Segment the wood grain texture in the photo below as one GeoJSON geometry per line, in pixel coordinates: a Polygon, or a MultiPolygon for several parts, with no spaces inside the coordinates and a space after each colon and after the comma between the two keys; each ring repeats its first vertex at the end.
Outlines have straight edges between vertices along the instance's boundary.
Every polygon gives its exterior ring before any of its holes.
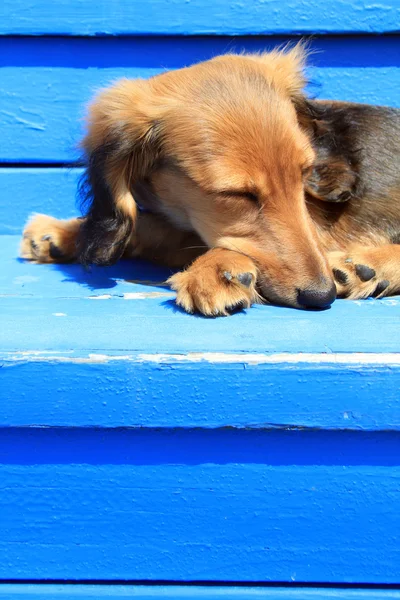
{"type": "Polygon", "coordinates": [[[0,271],[0,324],[1,380],[0,394],[2,401],[1,424],[5,426],[28,425],[117,427],[122,426],[173,427],[309,427],[363,429],[399,429],[399,344],[400,324],[397,318],[399,299],[371,300],[358,302],[336,301],[330,310],[316,313],[269,306],[257,306],[226,319],[209,319],[185,314],[175,307],[173,293],[162,285],[169,271],[143,262],[122,262],[110,269],[93,268],[88,274],[79,265],[57,266],[30,264],[16,260],[17,236],[1,236],[2,267],[0,271]]]}
{"type": "Polygon", "coordinates": [[[17,34],[99,35],[194,34],[224,34],[235,35],[242,34],[301,33],[325,33],[366,32],[381,33],[399,30],[400,10],[398,0],[393,0],[378,4],[373,2],[355,3],[344,0],[327,0],[322,3],[310,3],[304,0],[253,0],[246,2],[219,0],[193,0],[189,3],[182,0],[149,0],[145,3],[129,0],[88,2],[83,0],[60,0],[55,4],[45,0],[3,0],[0,13],[1,33],[10,35],[17,34]]]}
{"type": "MultiPolygon", "coordinates": [[[[84,130],[83,119],[86,104],[99,89],[122,77],[149,77],[167,68],[173,69],[229,51],[270,49],[283,42],[284,38],[231,39],[227,38],[174,38],[85,39],[29,39],[8,38],[0,39],[0,108],[3,142],[0,149],[0,162],[58,162],[76,160],[79,155],[77,147],[84,130]]],[[[334,38],[316,39],[311,43],[312,55],[308,75],[312,83],[308,92],[317,97],[399,106],[400,75],[398,45],[398,35],[371,39],[367,37],[339,40],[334,38]]]]}
{"type": "Polygon", "coordinates": [[[184,431],[138,431],[50,430],[36,429],[2,430],[0,438],[0,508],[2,516],[0,553],[8,558],[0,564],[0,577],[16,579],[162,580],[267,581],[300,582],[399,583],[398,565],[400,561],[398,508],[400,500],[400,438],[398,433],[373,434],[312,432],[184,431]]]}
{"type": "MultiPolygon", "coordinates": [[[[257,582],[400,585],[400,522],[397,515],[400,501],[400,298],[356,302],[336,301],[329,311],[314,313],[260,305],[225,320],[186,315],[174,305],[174,294],[163,285],[170,271],[138,261],[84,271],[80,266],[32,265],[17,260],[18,236],[0,236],[0,563],[0,580],[224,582],[257,582]]],[[[175,69],[229,51],[260,51],[312,33],[308,91],[314,96],[399,106],[400,65],[399,46],[400,1],[358,3],[338,0],[312,4],[304,0],[254,0],[250,2],[219,0],[84,1],[4,0],[0,5],[0,115],[2,134],[0,154],[0,233],[18,233],[30,212],[46,212],[61,217],[73,216],[78,169],[58,168],[78,158],[77,145],[83,130],[84,105],[98,89],[121,77],[149,77],[165,69],[175,69]]],[[[317,600],[400,600],[400,590],[235,587],[77,585],[0,585],[0,599],[115,598],[317,600]]]]}
{"type": "Polygon", "coordinates": [[[107,598],[111,600],[119,598],[135,598],[139,600],[149,599],[174,600],[279,600],[399,600],[400,592],[395,590],[341,589],[312,589],[302,588],[298,589],[278,588],[243,587],[158,586],[98,585],[56,585],[2,584],[0,588],[0,600],[21,600],[36,599],[57,600],[61,598],[65,600],[96,600],[100,598],[107,598]]]}
{"type": "Polygon", "coordinates": [[[0,168],[0,235],[5,234],[21,235],[22,229],[29,216],[35,213],[44,213],[59,218],[71,218],[80,214],[76,206],[76,197],[78,182],[82,173],[82,169],[54,168],[0,168]]]}

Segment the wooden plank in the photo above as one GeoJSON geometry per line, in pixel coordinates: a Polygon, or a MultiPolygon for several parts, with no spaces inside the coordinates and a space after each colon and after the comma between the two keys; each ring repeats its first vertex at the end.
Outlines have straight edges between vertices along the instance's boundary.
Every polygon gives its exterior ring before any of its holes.
{"type": "Polygon", "coordinates": [[[51,430],[1,430],[0,509],[3,516],[0,553],[8,558],[0,563],[0,577],[15,579],[222,581],[259,581],[398,584],[400,559],[398,506],[400,501],[400,438],[398,433],[366,434],[355,433],[244,431],[139,431],[51,430]]]}
{"type": "MultiPolygon", "coordinates": [[[[85,106],[97,90],[124,76],[131,77],[148,77],[158,70],[132,68],[99,70],[94,68],[86,71],[68,68],[30,68],[6,67],[1,69],[0,110],[5,117],[2,127],[2,135],[3,143],[0,150],[0,162],[20,162],[24,163],[73,161],[79,158],[77,147],[83,132],[82,120],[85,110],[85,106]],[[26,95],[26,89],[31,90],[28,99],[26,95]]],[[[311,76],[318,89],[317,97],[395,106],[400,107],[398,91],[400,84],[400,69],[396,67],[372,67],[348,69],[337,67],[311,71],[311,76]]]]}
{"type": "Polygon", "coordinates": [[[36,599],[57,600],[61,597],[65,600],[89,600],[101,598],[107,598],[111,599],[123,598],[174,600],[222,600],[280,600],[399,600],[400,592],[392,589],[383,590],[375,589],[318,589],[304,588],[292,589],[288,588],[248,587],[223,587],[213,586],[209,587],[191,586],[143,586],[121,585],[60,585],[48,584],[44,585],[36,584],[0,584],[0,600],[17,600],[36,599]]]}
{"type": "Polygon", "coordinates": [[[209,34],[230,34],[313,33],[325,32],[338,33],[356,32],[381,33],[399,30],[400,9],[398,0],[378,4],[370,1],[362,4],[352,3],[342,0],[327,0],[323,3],[314,3],[311,9],[309,3],[299,0],[286,1],[272,0],[252,0],[245,3],[222,0],[194,0],[188,3],[183,0],[149,0],[145,3],[120,0],[116,3],[105,0],[86,2],[79,0],[59,0],[55,5],[48,0],[35,0],[31,2],[24,0],[3,0],[0,12],[1,33],[9,35],[19,34],[30,35],[56,34],[60,35],[84,35],[209,34]]]}
{"type": "Polygon", "coordinates": [[[20,235],[24,224],[30,215],[36,212],[40,212],[60,218],[69,218],[80,214],[76,207],[75,199],[77,190],[78,180],[82,173],[82,169],[54,168],[0,168],[0,234],[13,234],[20,235]]]}
{"type": "Polygon", "coordinates": [[[168,427],[311,427],[379,430],[400,428],[399,389],[400,376],[398,298],[357,302],[337,301],[328,312],[311,312],[268,306],[257,306],[226,319],[209,319],[185,314],[175,307],[173,293],[161,285],[169,270],[137,262],[122,262],[109,269],[94,268],[89,274],[78,265],[51,266],[31,264],[16,260],[17,236],[1,236],[0,302],[1,402],[0,422],[4,426],[28,425],[117,427],[124,426],[168,427]]]}
{"type": "MultiPolygon", "coordinates": [[[[400,431],[399,366],[391,364],[387,356],[381,356],[386,365],[371,362],[351,364],[352,357],[344,354],[342,363],[323,363],[324,357],[313,355],[314,363],[307,363],[307,357],[288,355],[274,357],[219,354],[201,354],[198,364],[194,355],[164,357],[164,363],[158,364],[159,355],[140,357],[120,351],[118,360],[97,348],[77,357],[71,352],[44,352],[37,343],[35,352],[22,350],[0,355],[1,401],[0,426],[85,427],[107,428],[130,427],[150,427],[211,428],[228,427],[258,429],[265,427],[278,429],[309,428],[374,431],[400,431]],[[256,361],[269,360],[273,363],[258,365],[256,361]],[[294,358],[302,362],[287,363],[294,358]]],[[[49,313],[48,321],[56,341],[59,333],[49,313]]],[[[87,326],[83,318],[76,335],[84,335],[87,326]]],[[[159,337],[163,337],[166,323],[157,322],[159,337]]],[[[35,337],[30,331],[25,337],[35,337]]],[[[110,328],[110,320],[104,319],[110,328]]]]}
{"type": "MultiPolygon", "coordinates": [[[[82,119],[85,105],[97,90],[121,77],[149,77],[166,68],[177,68],[228,50],[258,50],[274,47],[279,40],[263,38],[238,40],[201,38],[197,45],[193,39],[156,39],[150,49],[151,40],[114,40],[110,39],[80,40],[16,40],[6,38],[1,43],[0,111],[3,116],[0,162],[54,162],[71,161],[78,157],[77,145],[83,132],[82,119]]],[[[317,52],[311,59],[314,66],[309,69],[309,75],[313,83],[309,92],[320,97],[400,106],[398,91],[400,84],[398,37],[392,36],[373,39],[363,38],[344,41],[331,38],[327,40],[316,40],[312,46],[317,52]]]]}

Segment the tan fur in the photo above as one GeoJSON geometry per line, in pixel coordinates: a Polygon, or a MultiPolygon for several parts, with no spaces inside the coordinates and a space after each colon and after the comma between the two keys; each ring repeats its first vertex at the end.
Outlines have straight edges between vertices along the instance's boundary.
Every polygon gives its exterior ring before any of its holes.
{"type": "MultiPolygon", "coordinates": [[[[226,55],[188,68],[162,74],[147,81],[122,81],[99,95],[90,106],[87,135],[82,145],[89,159],[104,148],[104,176],[117,212],[132,221],[132,234],[124,240],[125,256],[140,256],[175,267],[189,267],[169,280],[177,294],[177,303],[190,312],[197,310],[207,315],[225,314],[237,304],[247,306],[262,296],[270,301],[296,306],[299,290],[315,290],[333,283],[331,267],[342,268],[351,225],[343,218],[331,226],[317,203],[325,198],[306,181],[316,157],[311,138],[297,107],[302,102],[304,50],[299,46],[291,50],[253,55],[226,55]],[[237,276],[251,274],[251,286],[243,286],[237,276]],[[316,200],[306,206],[305,187],[316,200]],[[136,202],[153,213],[137,213],[136,202]],[[345,252],[328,256],[327,251],[345,252]]],[[[21,253],[23,257],[42,262],[52,262],[49,252],[49,241],[42,238],[50,235],[67,261],[76,257],[75,245],[82,221],[61,222],[39,215],[26,227],[21,253]]],[[[356,254],[356,260],[370,260],[376,267],[378,280],[390,271],[391,290],[397,286],[389,254],[386,267],[371,250],[356,254]]],[[[327,181],[327,187],[337,194],[347,187],[352,177],[338,161],[335,181],[327,181]]],[[[368,295],[372,288],[353,280],[347,294],[353,297],[368,295]]],[[[338,285],[340,293],[347,293],[338,285]]]]}

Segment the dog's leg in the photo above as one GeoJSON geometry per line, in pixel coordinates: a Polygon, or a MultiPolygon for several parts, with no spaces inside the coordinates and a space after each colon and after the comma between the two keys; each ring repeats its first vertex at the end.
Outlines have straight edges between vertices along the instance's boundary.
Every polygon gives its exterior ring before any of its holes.
{"type": "MultiPolygon", "coordinates": [[[[179,230],[159,216],[148,213],[141,213],[138,218],[129,240],[124,254],[125,258],[139,257],[174,268],[182,268],[188,265],[196,258],[208,250],[204,243],[196,234],[179,230]]],[[[84,219],[61,220],[45,215],[37,214],[29,221],[24,229],[20,252],[21,257],[39,263],[63,263],[77,261],[77,241],[84,219]]]]}
{"type": "Polygon", "coordinates": [[[257,276],[257,269],[253,261],[245,255],[238,252],[221,248],[214,248],[197,258],[188,269],[171,277],[168,281],[172,289],[177,291],[177,304],[190,313],[197,311],[207,316],[228,315],[230,310],[239,307],[249,307],[253,303],[260,300],[255,287],[257,276]]]}
{"type": "Polygon", "coordinates": [[[328,257],[336,283],[338,296],[353,299],[366,298],[371,296],[380,297],[396,294],[400,292],[400,245],[388,244],[379,247],[351,246],[347,251],[341,252],[337,251],[328,253],[328,257]]]}
{"type": "Polygon", "coordinates": [[[61,220],[42,214],[37,214],[30,219],[24,229],[20,250],[20,256],[25,259],[35,262],[42,263],[56,263],[71,262],[75,260],[77,255],[77,238],[83,220],[76,218],[65,220],[61,220]]]}
{"type": "Polygon", "coordinates": [[[165,218],[151,213],[139,213],[135,229],[131,236],[124,254],[124,258],[135,257],[140,257],[155,263],[178,269],[183,268],[190,264],[199,256],[204,253],[209,249],[196,233],[179,230],[171,224],[165,221],[165,218]]]}

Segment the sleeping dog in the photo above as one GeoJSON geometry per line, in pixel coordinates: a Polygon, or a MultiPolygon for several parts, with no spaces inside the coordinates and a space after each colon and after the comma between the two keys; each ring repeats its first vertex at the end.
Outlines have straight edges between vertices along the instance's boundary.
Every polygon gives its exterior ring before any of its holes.
{"type": "Polygon", "coordinates": [[[205,315],[224,315],[234,308],[264,301],[300,308],[325,308],[338,296],[352,298],[389,295],[400,291],[400,110],[359,104],[308,100],[303,90],[305,51],[300,45],[289,50],[250,55],[226,55],[186,68],[161,74],[148,80],[123,80],[99,94],[90,107],[87,134],[83,142],[86,169],[82,188],[85,217],[63,221],[36,214],[25,227],[20,256],[38,262],[79,261],[86,264],[110,265],[122,257],[142,257],[180,270],[169,279],[170,286],[177,292],[177,303],[188,312],[198,311],[205,315]]]}

